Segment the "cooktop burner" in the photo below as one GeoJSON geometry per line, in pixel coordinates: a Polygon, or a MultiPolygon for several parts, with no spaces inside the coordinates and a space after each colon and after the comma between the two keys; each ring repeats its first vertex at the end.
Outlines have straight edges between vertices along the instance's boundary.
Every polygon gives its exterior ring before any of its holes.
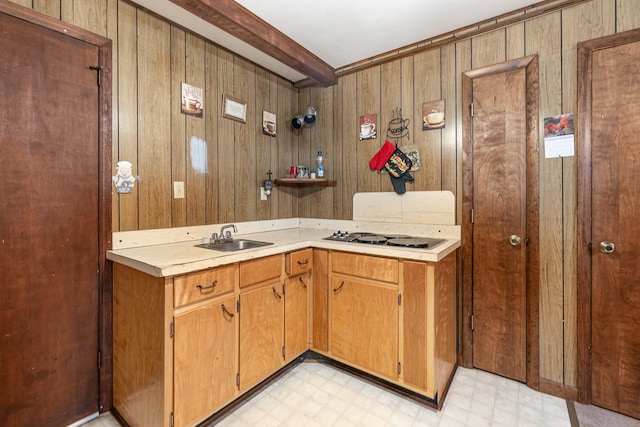
{"type": "Polygon", "coordinates": [[[354,232],[352,233],[339,231],[334,233],[330,236],[325,238],[325,240],[341,241],[346,242],[367,244],[395,246],[411,248],[432,248],[444,241],[444,239],[440,239],[417,237],[399,234],[376,233],[366,232],[354,232]]]}

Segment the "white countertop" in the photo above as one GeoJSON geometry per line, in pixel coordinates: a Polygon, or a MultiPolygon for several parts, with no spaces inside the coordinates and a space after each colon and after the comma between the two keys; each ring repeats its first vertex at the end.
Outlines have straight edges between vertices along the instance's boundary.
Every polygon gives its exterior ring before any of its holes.
{"type": "MultiPolygon", "coordinates": [[[[311,247],[422,261],[437,262],[441,260],[460,246],[459,226],[426,226],[422,228],[408,225],[390,227],[386,224],[309,219],[271,221],[267,223],[269,228],[260,227],[264,222],[238,223],[239,234],[234,234],[234,238],[272,242],[268,246],[231,252],[223,252],[194,246],[201,243],[201,237],[219,229],[219,225],[203,226],[192,228],[186,234],[192,234],[188,241],[175,241],[171,238],[167,238],[167,243],[163,243],[157,238],[149,239],[153,244],[136,243],[128,247],[114,243],[117,248],[107,252],[107,258],[114,262],[120,263],[157,277],[172,276],[232,263],[311,247]],[[412,229],[411,235],[444,239],[445,241],[431,249],[382,246],[323,240],[337,230],[406,233],[412,229]],[[257,229],[271,230],[242,234],[243,229],[257,229]]],[[[125,233],[114,233],[114,242],[121,242],[134,233],[145,232],[129,232],[125,233]]]]}

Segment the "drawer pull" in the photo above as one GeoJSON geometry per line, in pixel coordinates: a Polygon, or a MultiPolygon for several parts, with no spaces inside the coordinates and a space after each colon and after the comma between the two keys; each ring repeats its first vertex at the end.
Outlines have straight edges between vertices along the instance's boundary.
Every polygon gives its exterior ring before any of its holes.
{"type": "Polygon", "coordinates": [[[232,318],[234,317],[234,314],[230,312],[226,309],[225,304],[222,304],[221,306],[223,313],[232,318]]]}
{"type": "Polygon", "coordinates": [[[333,291],[335,294],[339,293],[342,289],[344,285],[344,281],[342,281],[338,287],[333,289],[333,291]]]}
{"type": "Polygon", "coordinates": [[[275,287],[272,287],[272,290],[275,296],[280,300],[283,297],[277,292],[275,287]]]}
{"type": "Polygon", "coordinates": [[[299,279],[299,280],[301,284],[303,287],[304,288],[305,288],[306,290],[307,286],[304,282],[301,276],[299,279]]]}
{"type": "Polygon", "coordinates": [[[308,259],[303,260],[305,261],[297,261],[297,264],[300,266],[306,266],[308,263],[308,259]]]}
{"type": "Polygon", "coordinates": [[[202,292],[203,290],[210,289],[214,288],[217,284],[217,280],[214,280],[210,286],[206,286],[198,285],[195,287],[197,288],[202,292]]]}

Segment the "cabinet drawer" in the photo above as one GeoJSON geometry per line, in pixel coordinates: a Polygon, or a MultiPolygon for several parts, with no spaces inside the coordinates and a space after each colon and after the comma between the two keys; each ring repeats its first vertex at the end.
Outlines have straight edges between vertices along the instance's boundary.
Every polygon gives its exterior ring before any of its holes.
{"type": "Polygon", "coordinates": [[[285,270],[287,275],[291,276],[296,275],[303,272],[311,270],[313,267],[313,249],[307,249],[303,250],[289,253],[286,254],[285,263],[285,270]]]}
{"type": "Polygon", "coordinates": [[[399,281],[399,263],[397,259],[338,252],[332,254],[331,265],[332,272],[334,272],[397,284],[399,281]]]}
{"type": "Polygon", "coordinates": [[[282,268],[282,255],[276,255],[272,256],[266,257],[243,262],[240,265],[240,286],[241,288],[272,279],[280,277],[282,268]]]}
{"type": "Polygon", "coordinates": [[[227,266],[221,267],[174,278],[174,306],[177,307],[187,304],[233,291],[237,278],[238,265],[234,264],[227,266]]]}

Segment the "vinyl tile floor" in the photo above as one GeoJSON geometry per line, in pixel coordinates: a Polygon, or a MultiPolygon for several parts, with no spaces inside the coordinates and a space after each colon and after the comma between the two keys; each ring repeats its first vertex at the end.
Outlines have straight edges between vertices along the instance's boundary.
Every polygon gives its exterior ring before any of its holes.
{"type": "MultiPolygon", "coordinates": [[[[456,427],[460,426],[479,427],[487,426],[504,427],[571,427],[566,400],[532,390],[523,384],[476,369],[458,368],[443,407],[440,412],[405,398],[332,367],[321,363],[301,363],[257,394],[225,418],[218,422],[217,427],[366,427],[456,427]]],[[[84,425],[88,427],[119,427],[117,421],[108,413],[84,425]]]]}

